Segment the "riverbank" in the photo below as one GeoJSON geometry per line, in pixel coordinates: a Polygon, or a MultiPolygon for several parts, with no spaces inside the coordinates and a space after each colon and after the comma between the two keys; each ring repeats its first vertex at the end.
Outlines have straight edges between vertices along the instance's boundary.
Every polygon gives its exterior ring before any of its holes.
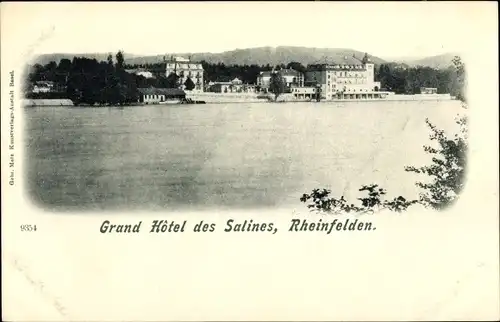
{"type": "Polygon", "coordinates": [[[209,103],[260,103],[269,101],[269,95],[265,94],[249,93],[214,93],[210,92],[194,93],[186,91],[186,99],[191,99],[195,101],[204,101],[208,104],[209,103]]]}
{"type": "Polygon", "coordinates": [[[68,99],[22,99],[21,102],[22,106],[28,107],[43,106],[73,106],[74,104],[72,100],[68,99]]]}
{"type": "MultiPolygon", "coordinates": [[[[186,98],[204,101],[207,103],[251,103],[274,102],[274,95],[270,94],[244,93],[213,93],[205,92],[203,93],[186,93],[186,98]]],[[[348,101],[352,102],[375,101],[444,101],[454,99],[448,94],[416,94],[412,95],[396,94],[388,95],[384,98],[362,99],[336,99],[330,100],[322,99],[321,102],[344,102],[348,101]]],[[[286,93],[279,96],[277,102],[316,102],[316,99],[304,98],[300,99],[295,97],[293,94],[286,93]]]]}
{"type": "MultiPolygon", "coordinates": [[[[223,93],[212,93],[207,92],[203,93],[187,93],[186,98],[196,101],[203,101],[208,104],[221,103],[259,103],[274,102],[274,95],[267,94],[245,93],[233,93],[229,94],[223,93]]],[[[358,102],[389,101],[445,101],[455,99],[449,95],[451,94],[419,94],[411,95],[396,94],[392,95],[389,95],[382,99],[340,99],[328,100],[323,99],[319,102],[358,102]]],[[[22,102],[23,106],[29,107],[42,106],[74,106],[73,101],[69,99],[23,99],[22,102]]],[[[283,94],[278,97],[278,102],[317,102],[313,99],[297,99],[291,94],[283,94]]]]}
{"type": "Polygon", "coordinates": [[[454,98],[449,94],[420,94],[408,95],[400,94],[397,94],[393,95],[388,95],[385,100],[398,101],[434,101],[451,100],[454,98]]]}

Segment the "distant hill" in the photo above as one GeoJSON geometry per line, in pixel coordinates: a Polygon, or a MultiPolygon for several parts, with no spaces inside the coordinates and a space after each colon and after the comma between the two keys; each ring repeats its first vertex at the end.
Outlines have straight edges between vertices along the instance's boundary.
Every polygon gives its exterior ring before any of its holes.
{"type": "MultiPolygon", "coordinates": [[[[82,54],[76,53],[71,54],[65,53],[43,54],[32,60],[31,65],[36,63],[44,65],[52,61],[58,62],[63,59],[67,59],[71,60],[75,57],[83,57],[93,59],[100,61],[106,61],[109,54],[113,55],[113,60],[116,53],[83,53],[82,54]]],[[[133,58],[138,56],[135,55],[124,53],[125,57],[133,58]]]]}
{"type": "MultiPolygon", "coordinates": [[[[148,64],[161,62],[165,56],[179,56],[187,58],[190,56],[193,61],[199,61],[204,60],[211,63],[223,63],[227,65],[236,64],[253,64],[264,65],[269,64],[273,66],[281,63],[286,64],[293,61],[299,62],[305,65],[317,63],[337,63],[356,64],[360,62],[365,53],[351,49],[316,48],[287,46],[281,46],[277,47],[262,47],[243,49],[237,49],[220,53],[165,53],[164,55],[142,56],[124,53],[126,64],[148,64]]],[[[455,54],[450,53],[441,55],[416,59],[397,59],[383,59],[368,53],[371,60],[377,65],[393,62],[410,66],[429,66],[435,68],[445,68],[449,66],[455,54]]],[[[76,54],[57,53],[53,54],[45,54],[39,56],[30,63],[46,64],[51,61],[59,62],[63,58],[71,59],[75,56],[80,57],[93,58],[104,61],[109,54],[115,55],[117,53],[94,53],[76,54]]]]}
{"type": "MultiPolygon", "coordinates": [[[[223,63],[227,65],[236,64],[242,65],[245,64],[271,65],[284,64],[294,61],[299,62],[305,65],[309,64],[325,62],[331,63],[334,62],[353,64],[359,63],[365,53],[350,49],[311,48],[305,47],[279,46],[281,47],[263,47],[244,49],[239,49],[218,53],[170,53],[164,54],[168,57],[171,55],[175,56],[190,57],[195,61],[199,61],[204,60],[211,63],[223,63]]],[[[156,56],[149,56],[129,58],[126,57],[126,63],[131,64],[141,64],[161,62],[164,55],[158,55],[156,56]]],[[[386,62],[378,57],[369,54],[372,61],[377,65],[386,62]]]]}
{"type": "Polygon", "coordinates": [[[419,59],[398,60],[398,62],[406,64],[411,67],[422,66],[426,66],[439,69],[443,69],[448,67],[452,65],[452,59],[459,54],[449,53],[440,55],[432,56],[419,59]]]}
{"type": "MultiPolygon", "coordinates": [[[[193,61],[199,61],[204,60],[211,63],[223,63],[227,65],[236,64],[253,64],[264,65],[269,64],[274,66],[281,63],[286,64],[293,61],[299,62],[305,65],[309,64],[326,62],[331,63],[336,62],[340,63],[353,64],[359,63],[365,53],[350,49],[311,48],[303,47],[282,46],[280,47],[263,47],[244,49],[239,49],[218,53],[166,53],[165,55],[143,56],[133,55],[125,53],[125,63],[130,64],[140,64],[157,63],[162,61],[164,56],[168,57],[172,55],[186,58],[190,56],[193,61]]],[[[71,59],[75,56],[79,57],[94,58],[98,60],[106,60],[109,53],[73,54],[57,54],[45,54],[36,58],[32,63],[46,64],[51,61],[59,62],[63,58],[71,59]]],[[[368,53],[372,61],[376,64],[380,64],[386,62],[377,56],[372,56],[368,53]]]]}

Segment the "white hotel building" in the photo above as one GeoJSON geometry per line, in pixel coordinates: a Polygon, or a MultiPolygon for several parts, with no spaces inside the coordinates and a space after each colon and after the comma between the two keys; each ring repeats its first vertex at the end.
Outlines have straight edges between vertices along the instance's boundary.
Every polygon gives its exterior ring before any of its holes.
{"type": "Polygon", "coordinates": [[[321,90],[321,97],[326,100],[339,99],[368,99],[383,98],[390,93],[386,92],[380,92],[380,82],[374,82],[374,64],[366,57],[358,63],[353,64],[353,59],[348,59],[345,57],[346,62],[342,63],[326,64],[309,65],[305,75],[305,84],[309,87],[319,87],[321,90]]]}

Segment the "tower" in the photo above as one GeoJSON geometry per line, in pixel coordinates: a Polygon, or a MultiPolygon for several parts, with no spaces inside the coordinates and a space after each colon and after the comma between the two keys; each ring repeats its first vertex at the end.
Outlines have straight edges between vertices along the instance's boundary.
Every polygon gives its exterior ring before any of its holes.
{"type": "Polygon", "coordinates": [[[362,60],[363,65],[364,64],[366,64],[370,62],[370,60],[367,53],[366,52],[362,60]]]}

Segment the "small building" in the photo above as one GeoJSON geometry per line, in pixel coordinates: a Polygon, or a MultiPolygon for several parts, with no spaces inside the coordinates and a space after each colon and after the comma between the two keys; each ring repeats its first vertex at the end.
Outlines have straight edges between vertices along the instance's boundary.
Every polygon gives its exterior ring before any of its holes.
{"type": "Polygon", "coordinates": [[[421,87],[420,89],[420,93],[423,94],[437,94],[437,88],[431,88],[421,87]]]}
{"type": "Polygon", "coordinates": [[[139,102],[147,104],[154,104],[167,103],[170,101],[176,101],[181,100],[186,98],[186,94],[183,90],[174,88],[138,88],[139,94],[140,92],[139,102]]]}
{"type": "Polygon", "coordinates": [[[142,76],[146,78],[153,78],[154,76],[152,72],[144,69],[138,68],[140,69],[126,69],[125,71],[130,74],[134,74],[140,76],[142,76]]]}
{"type": "Polygon", "coordinates": [[[258,86],[265,91],[269,88],[272,73],[280,73],[284,80],[288,91],[292,86],[303,87],[304,85],[304,74],[293,69],[281,69],[283,70],[271,71],[267,71],[261,72],[257,78],[257,86],[258,86]]]}
{"type": "Polygon", "coordinates": [[[37,81],[33,86],[31,92],[36,93],[48,93],[54,91],[54,83],[51,81],[37,81]]]}
{"type": "Polygon", "coordinates": [[[234,78],[232,81],[224,82],[223,81],[219,82],[209,82],[207,91],[211,92],[220,93],[251,93],[256,92],[255,85],[249,84],[244,84],[239,78],[234,78]]]}
{"type": "Polygon", "coordinates": [[[293,87],[291,88],[291,92],[294,97],[298,99],[312,99],[316,97],[316,93],[317,93],[319,89],[318,88],[313,86],[308,86],[310,87],[293,87]]]}

